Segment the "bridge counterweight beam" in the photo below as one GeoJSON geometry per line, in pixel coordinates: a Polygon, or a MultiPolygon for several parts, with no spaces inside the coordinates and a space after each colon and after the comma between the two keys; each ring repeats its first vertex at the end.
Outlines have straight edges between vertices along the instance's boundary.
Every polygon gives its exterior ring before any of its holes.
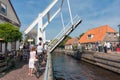
{"type": "Polygon", "coordinates": [[[42,17],[44,17],[53,7],[57,2],[59,0],[53,0],[53,3],[52,1],[51,5],[48,6],[44,11],[43,13],[42,11],[42,17]]]}
{"type": "Polygon", "coordinates": [[[49,23],[50,22],[53,20],[56,15],[60,12],[61,8],[59,8],[50,18],[49,22],[47,22],[43,25],[43,29],[46,28],[46,27],[49,23]]]}

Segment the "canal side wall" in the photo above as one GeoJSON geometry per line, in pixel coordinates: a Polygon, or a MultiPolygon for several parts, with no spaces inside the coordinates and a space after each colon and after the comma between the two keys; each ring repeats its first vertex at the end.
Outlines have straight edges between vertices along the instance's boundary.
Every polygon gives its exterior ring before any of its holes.
{"type": "Polygon", "coordinates": [[[101,67],[109,70],[120,74],[120,55],[118,55],[115,53],[108,53],[98,52],[92,51],[88,51],[80,52],[79,50],[77,51],[65,51],[65,54],[69,55],[77,59],[80,59],[87,62],[101,67]]]}

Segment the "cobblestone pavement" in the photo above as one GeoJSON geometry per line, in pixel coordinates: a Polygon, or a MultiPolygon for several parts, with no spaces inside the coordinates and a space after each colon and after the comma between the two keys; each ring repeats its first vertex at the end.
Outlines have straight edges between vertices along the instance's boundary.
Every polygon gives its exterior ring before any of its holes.
{"type": "Polygon", "coordinates": [[[18,68],[13,70],[1,77],[0,76],[0,80],[39,80],[43,80],[44,74],[44,70],[43,73],[40,74],[42,75],[38,78],[40,79],[36,78],[36,76],[35,75],[31,76],[28,75],[28,64],[26,64],[22,65],[22,66],[18,68]]]}

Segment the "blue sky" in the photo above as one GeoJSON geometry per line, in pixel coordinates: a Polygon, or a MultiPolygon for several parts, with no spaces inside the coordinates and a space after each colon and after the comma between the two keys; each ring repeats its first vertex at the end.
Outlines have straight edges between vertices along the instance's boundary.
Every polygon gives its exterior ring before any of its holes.
{"type": "MultiPolygon", "coordinates": [[[[79,15],[83,21],[82,22],[70,35],[70,36],[74,37],[78,37],[80,34],[85,32],[90,29],[100,26],[104,25],[108,25],[115,29],[117,32],[118,30],[118,26],[120,23],[120,9],[119,11],[120,5],[120,0],[69,0],[70,2],[70,4],[73,18],[75,15],[79,15]]],[[[21,22],[21,31],[23,31],[26,27],[30,25],[35,18],[37,18],[38,14],[42,12],[52,1],[53,0],[11,0],[11,1],[18,16],[21,22]]],[[[51,39],[57,35],[60,31],[62,28],[62,24],[60,16],[60,14],[58,14],[56,18],[47,26],[46,31],[47,39],[51,39]]],[[[62,10],[64,22],[65,25],[69,22],[70,18],[69,16],[67,3],[66,0],[64,0],[64,2],[62,10]]],[[[53,10],[54,12],[54,9],[53,10]]]]}

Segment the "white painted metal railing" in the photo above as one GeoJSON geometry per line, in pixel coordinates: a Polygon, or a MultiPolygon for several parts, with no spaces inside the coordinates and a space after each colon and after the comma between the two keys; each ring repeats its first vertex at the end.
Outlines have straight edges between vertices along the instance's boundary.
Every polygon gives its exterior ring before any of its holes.
{"type": "Polygon", "coordinates": [[[52,68],[53,70],[52,63],[51,55],[48,49],[47,56],[47,60],[45,72],[44,76],[44,80],[53,80],[53,73],[52,70],[53,72],[52,68]]]}
{"type": "Polygon", "coordinates": [[[61,30],[59,34],[50,42],[48,47],[50,47],[50,52],[54,50],[54,49],[65,37],[71,33],[74,28],[75,30],[76,25],[81,21],[80,17],[78,15],[74,17],[73,20],[73,25],[70,21],[63,29],[64,30],[61,30]]]}

